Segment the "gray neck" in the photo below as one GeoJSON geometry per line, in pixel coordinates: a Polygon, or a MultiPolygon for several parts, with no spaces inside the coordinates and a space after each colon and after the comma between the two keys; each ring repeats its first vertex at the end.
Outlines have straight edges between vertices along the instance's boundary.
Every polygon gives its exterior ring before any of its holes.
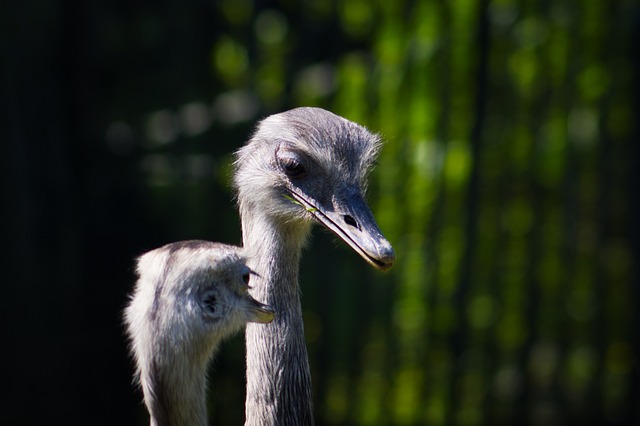
{"type": "MultiPolygon", "coordinates": [[[[202,426],[207,426],[207,414],[206,395],[207,391],[206,372],[208,357],[199,360],[187,357],[177,357],[183,359],[189,359],[189,362],[169,362],[163,367],[152,366],[147,379],[142,379],[145,395],[145,401],[151,417],[150,426],[185,426],[189,425],[202,426]]],[[[163,363],[169,359],[162,359],[163,363]]]]}
{"type": "MultiPolygon", "coordinates": [[[[303,320],[299,295],[298,272],[302,247],[311,226],[297,221],[284,225],[266,217],[253,217],[241,208],[244,245],[249,254],[249,267],[259,275],[251,278],[252,294],[256,299],[271,306],[277,312],[274,321],[269,324],[248,324],[246,331],[247,365],[246,425],[256,426],[281,425],[313,425],[310,370],[304,337],[303,320]]],[[[257,209],[251,209],[252,214],[257,209]]]]}

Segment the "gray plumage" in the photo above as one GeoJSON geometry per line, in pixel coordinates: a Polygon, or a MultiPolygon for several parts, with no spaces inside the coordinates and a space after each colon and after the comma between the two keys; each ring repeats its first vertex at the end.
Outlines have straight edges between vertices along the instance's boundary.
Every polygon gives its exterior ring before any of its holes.
{"type": "Polygon", "coordinates": [[[145,403],[151,418],[150,425],[194,426],[207,424],[206,397],[206,374],[207,366],[219,342],[238,331],[249,322],[267,323],[273,319],[273,311],[250,296],[248,292],[250,271],[240,248],[204,241],[185,241],[170,244],[149,252],[139,258],[137,264],[138,280],[124,315],[125,323],[136,365],[136,378],[143,390],[145,403]]]}
{"type": "Polygon", "coordinates": [[[395,258],[391,245],[382,235],[363,197],[368,173],[373,165],[380,147],[380,138],[361,126],[320,108],[299,108],[269,117],[260,123],[250,141],[238,151],[234,179],[242,224],[244,248],[250,253],[248,265],[262,274],[253,281],[252,294],[272,307],[279,314],[272,323],[262,327],[248,325],[246,333],[247,353],[247,384],[246,425],[313,425],[310,373],[304,335],[298,280],[300,255],[313,222],[322,224],[340,237],[372,265],[383,270],[390,268],[395,258]]]}

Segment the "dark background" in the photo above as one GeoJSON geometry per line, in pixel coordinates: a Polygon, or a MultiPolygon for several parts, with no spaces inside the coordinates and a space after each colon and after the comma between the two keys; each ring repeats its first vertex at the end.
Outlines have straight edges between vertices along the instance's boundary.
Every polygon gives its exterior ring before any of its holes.
{"type": "MultiPolygon", "coordinates": [[[[378,274],[327,233],[317,232],[301,264],[303,303],[314,385],[317,424],[636,424],[640,423],[638,225],[640,88],[639,7],[635,1],[586,2],[572,1],[310,1],[35,1],[6,3],[1,14],[0,134],[3,181],[2,367],[0,424],[146,424],[141,393],[131,386],[131,368],[120,318],[133,282],[133,258],[169,241],[197,238],[240,244],[240,230],[229,182],[231,155],[249,136],[258,118],[300,105],[319,105],[382,133],[387,142],[372,180],[369,199],[379,224],[396,249],[398,262],[389,274],[378,274]]],[[[244,343],[240,335],[223,345],[211,371],[211,423],[242,424],[244,413],[244,343]]]]}

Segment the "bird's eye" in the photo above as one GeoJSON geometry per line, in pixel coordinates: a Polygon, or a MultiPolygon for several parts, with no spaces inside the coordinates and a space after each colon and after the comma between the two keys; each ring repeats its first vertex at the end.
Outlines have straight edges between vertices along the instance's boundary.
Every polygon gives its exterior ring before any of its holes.
{"type": "Polygon", "coordinates": [[[244,283],[248,286],[250,281],[250,274],[248,271],[247,273],[243,274],[242,278],[244,283]]]}
{"type": "Polygon", "coordinates": [[[304,166],[298,160],[291,158],[286,158],[282,160],[282,167],[286,175],[291,178],[298,179],[302,178],[306,176],[306,170],[304,166]]]}

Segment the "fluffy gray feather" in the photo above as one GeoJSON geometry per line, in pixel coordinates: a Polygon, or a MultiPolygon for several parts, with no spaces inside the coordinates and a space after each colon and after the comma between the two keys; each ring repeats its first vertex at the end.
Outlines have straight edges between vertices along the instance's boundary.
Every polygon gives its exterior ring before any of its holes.
{"type": "Polygon", "coordinates": [[[138,280],[124,315],[132,353],[136,363],[136,380],[142,387],[145,402],[151,418],[150,425],[207,425],[206,396],[207,381],[206,374],[207,366],[221,340],[240,330],[249,322],[269,322],[273,317],[273,312],[248,295],[248,278],[250,271],[240,248],[203,241],[185,241],[170,244],[149,252],[139,258],[137,264],[138,280]]]}

